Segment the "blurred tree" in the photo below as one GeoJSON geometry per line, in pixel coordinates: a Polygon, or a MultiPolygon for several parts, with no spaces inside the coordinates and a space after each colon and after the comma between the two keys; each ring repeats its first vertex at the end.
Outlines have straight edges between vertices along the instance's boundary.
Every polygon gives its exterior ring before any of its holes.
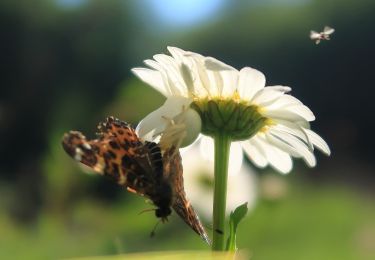
{"type": "Polygon", "coordinates": [[[49,133],[58,126],[71,124],[88,126],[93,124],[78,122],[84,118],[90,122],[96,122],[95,112],[100,111],[104,105],[111,100],[120,81],[124,79],[129,66],[126,58],[128,50],[126,43],[133,26],[128,18],[126,6],[119,1],[91,1],[77,9],[60,9],[55,6],[53,1],[42,0],[30,1],[25,0],[17,1],[8,0],[0,2],[0,29],[2,33],[1,49],[2,55],[2,77],[0,107],[2,111],[0,121],[0,137],[2,141],[0,148],[0,178],[5,178],[14,183],[18,199],[12,203],[14,216],[23,220],[32,220],[40,204],[40,187],[44,184],[40,166],[40,160],[46,147],[49,133]],[[56,110],[64,103],[63,117],[56,118],[56,110]]]}

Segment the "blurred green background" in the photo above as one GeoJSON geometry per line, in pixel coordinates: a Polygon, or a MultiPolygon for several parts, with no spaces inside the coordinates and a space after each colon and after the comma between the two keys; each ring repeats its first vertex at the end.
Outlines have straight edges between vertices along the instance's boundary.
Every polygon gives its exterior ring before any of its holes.
{"type": "MultiPolygon", "coordinates": [[[[148,236],[156,223],[153,213],[138,214],[149,206],[143,199],[128,193],[107,179],[86,175],[63,151],[60,144],[63,133],[73,129],[82,131],[93,138],[97,123],[110,114],[134,124],[163,103],[164,98],[131,75],[130,68],[142,65],[142,61],[157,53],[167,52],[166,45],[175,46],[217,58],[239,69],[244,66],[256,67],[266,75],[268,85],[282,84],[293,87],[292,94],[309,106],[318,118],[311,126],[331,145],[332,155],[329,159],[318,154],[318,166],[311,170],[298,160],[291,174],[282,177],[271,169],[258,170],[259,188],[257,205],[241,225],[238,239],[240,248],[247,248],[254,259],[375,259],[375,173],[373,131],[375,127],[374,48],[375,2],[371,0],[259,0],[249,1],[209,0],[205,1],[111,0],[1,0],[0,4],[1,58],[0,119],[0,259],[50,259],[162,250],[209,249],[178,217],[172,216],[167,224],[160,225],[154,238],[148,236]],[[321,30],[326,24],[336,29],[331,41],[316,45],[308,37],[310,29],[321,30]],[[273,194],[274,184],[283,186],[281,193],[273,194]],[[269,183],[270,177],[277,181],[269,183]]],[[[208,229],[211,222],[204,220],[208,229]]]]}

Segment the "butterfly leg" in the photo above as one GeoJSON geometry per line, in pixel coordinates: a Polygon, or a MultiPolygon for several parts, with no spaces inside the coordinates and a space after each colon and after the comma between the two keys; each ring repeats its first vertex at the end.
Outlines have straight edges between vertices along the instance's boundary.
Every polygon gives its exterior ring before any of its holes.
{"type": "Polygon", "coordinates": [[[132,193],[137,194],[137,191],[136,190],[129,187],[127,187],[127,191],[132,193]]]}

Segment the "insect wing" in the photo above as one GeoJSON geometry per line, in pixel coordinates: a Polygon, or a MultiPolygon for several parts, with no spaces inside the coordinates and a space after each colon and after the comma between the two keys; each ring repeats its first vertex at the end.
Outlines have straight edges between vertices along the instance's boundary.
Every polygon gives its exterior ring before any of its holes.
{"type": "Polygon", "coordinates": [[[198,216],[188,200],[187,200],[185,196],[178,194],[179,195],[175,195],[174,200],[172,207],[177,214],[198,234],[199,234],[204,241],[209,244],[211,244],[211,242],[201,222],[200,221],[198,216]]]}
{"type": "Polygon", "coordinates": [[[173,198],[172,207],[177,214],[183,219],[185,223],[189,225],[196,233],[200,235],[203,240],[209,244],[212,244],[198,216],[188,200],[187,200],[184,188],[183,179],[183,170],[180,153],[173,148],[166,151],[163,156],[163,163],[164,169],[163,173],[165,178],[169,180],[172,186],[173,192],[173,198]]]}
{"type": "Polygon", "coordinates": [[[159,163],[157,159],[157,153],[151,142],[146,145],[141,142],[134,130],[126,123],[112,117],[108,117],[105,122],[99,124],[98,129],[99,129],[98,138],[93,140],[87,140],[85,136],[81,133],[76,131],[72,131],[64,135],[62,145],[67,153],[76,160],[88,166],[98,173],[110,176],[119,184],[126,187],[142,195],[147,193],[148,189],[152,189],[155,185],[155,176],[154,172],[156,168],[162,169],[160,150],[159,151],[159,163]]]}
{"type": "Polygon", "coordinates": [[[197,233],[210,245],[210,240],[195,211],[186,197],[183,184],[183,171],[179,152],[173,147],[164,152],[163,158],[161,155],[161,150],[158,144],[151,142],[141,142],[134,130],[126,123],[109,116],[105,122],[99,124],[98,129],[99,129],[98,138],[93,140],[87,140],[83,134],[77,131],[71,131],[64,135],[62,143],[64,149],[71,157],[93,169],[97,173],[110,176],[119,184],[126,187],[129,191],[149,197],[159,209],[162,207],[172,207],[179,216],[197,233]],[[165,187],[171,187],[172,193],[170,194],[166,193],[165,187]],[[161,201],[166,202],[161,206],[161,201]]]}
{"type": "Polygon", "coordinates": [[[88,141],[84,135],[80,132],[76,131],[71,131],[65,134],[63,138],[62,145],[64,149],[71,157],[87,166],[91,168],[96,172],[100,174],[104,174],[105,164],[102,152],[104,151],[101,148],[102,146],[99,140],[88,141]]]}
{"type": "Polygon", "coordinates": [[[321,38],[321,34],[315,31],[310,31],[310,39],[313,40],[317,40],[321,38]]]}
{"type": "Polygon", "coordinates": [[[328,26],[325,26],[323,32],[325,35],[329,35],[333,33],[333,32],[336,30],[328,26]]]}

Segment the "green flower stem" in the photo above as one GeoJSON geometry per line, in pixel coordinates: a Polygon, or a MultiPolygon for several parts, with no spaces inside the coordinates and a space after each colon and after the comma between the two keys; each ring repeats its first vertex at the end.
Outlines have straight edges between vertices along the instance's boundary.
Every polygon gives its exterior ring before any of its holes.
{"type": "Polygon", "coordinates": [[[215,154],[214,161],[215,159],[214,169],[215,173],[214,192],[213,217],[213,234],[212,251],[225,251],[225,218],[226,206],[227,188],[228,168],[230,149],[231,140],[229,136],[222,133],[218,133],[214,138],[215,148],[215,154]]]}

